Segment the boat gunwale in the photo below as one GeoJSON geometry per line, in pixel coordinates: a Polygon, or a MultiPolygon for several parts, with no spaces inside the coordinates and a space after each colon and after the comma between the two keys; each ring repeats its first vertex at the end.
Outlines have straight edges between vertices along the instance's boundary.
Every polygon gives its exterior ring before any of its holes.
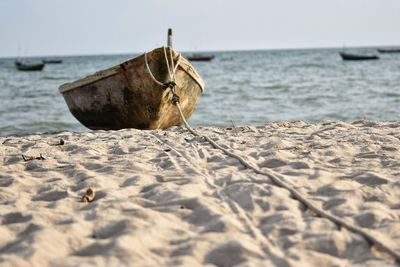
{"type": "MultiPolygon", "coordinates": [[[[63,84],[59,88],[59,93],[63,94],[72,90],[91,84],[95,82],[100,81],[109,77],[117,74],[123,71],[123,69],[121,66],[144,55],[145,54],[141,54],[140,56],[130,59],[126,61],[115,66],[111,67],[107,69],[101,70],[92,74],[72,82],[63,84]]],[[[181,55],[181,58],[179,63],[179,67],[196,82],[199,86],[202,93],[204,92],[204,88],[205,84],[201,77],[188,60],[182,56],[180,53],[176,52],[176,53],[181,55]],[[188,71],[187,68],[191,69],[193,72],[193,74],[188,71]]],[[[157,48],[147,53],[151,53],[156,50],[161,48],[157,48]]]]}

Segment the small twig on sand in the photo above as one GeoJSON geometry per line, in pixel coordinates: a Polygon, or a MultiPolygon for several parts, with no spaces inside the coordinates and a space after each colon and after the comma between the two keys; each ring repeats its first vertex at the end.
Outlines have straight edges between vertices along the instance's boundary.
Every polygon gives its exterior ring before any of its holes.
{"type": "Polygon", "coordinates": [[[54,144],[51,144],[51,146],[61,146],[65,144],[65,141],[61,138],[60,138],[58,143],[54,144]]]}
{"type": "Polygon", "coordinates": [[[65,144],[65,141],[61,138],[60,137],[59,143],[56,145],[60,145],[60,146],[65,144]]]}
{"type": "Polygon", "coordinates": [[[5,139],[2,143],[3,145],[7,143],[6,142],[10,141],[12,139],[5,139]]]}
{"type": "Polygon", "coordinates": [[[45,159],[42,155],[41,153],[39,157],[26,157],[26,156],[22,154],[23,155],[21,155],[24,161],[39,160],[45,160],[45,159]]]}

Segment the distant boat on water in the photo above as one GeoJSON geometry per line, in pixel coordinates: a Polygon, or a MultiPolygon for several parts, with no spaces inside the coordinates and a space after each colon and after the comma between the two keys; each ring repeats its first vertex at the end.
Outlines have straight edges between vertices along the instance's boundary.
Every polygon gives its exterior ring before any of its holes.
{"type": "Polygon", "coordinates": [[[186,58],[190,61],[210,61],[214,59],[216,57],[213,55],[206,55],[198,54],[194,54],[186,58]]]}
{"type": "Polygon", "coordinates": [[[395,48],[387,49],[383,48],[379,48],[376,50],[380,53],[400,53],[400,48],[395,48]]]}
{"type": "Polygon", "coordinates": [[[353,54],[342,52],[339,53],[343,60],[351,60],[355,61],[358,60],[376,60],[380,58],[376,55],[367,55],[353,54]]]}
{"type": "Polygon", "coordinates": [[[16,60],[15,62],[16,68],[20,71],[39,71],[43,70],[43,69],[45,65],[44,63],[32,64],[23,63],[21,60],[16,60]]]}
{"type": "Polygon", "coordinates": [[[61,64],[63,61],[59,59],[46,59],[41,61],[45,64],[61,64]]]}

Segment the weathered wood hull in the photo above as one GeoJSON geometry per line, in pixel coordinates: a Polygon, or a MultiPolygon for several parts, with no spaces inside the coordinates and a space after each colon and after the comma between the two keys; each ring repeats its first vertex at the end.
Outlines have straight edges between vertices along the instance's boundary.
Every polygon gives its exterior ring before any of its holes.
{"type": "MultiPolygon", "coordinates": [[[[115,130],[125,128],[150,129],[163,129],[173,126],[181,125],[182,123],[177,107],[172,102],[172,93],[169,88],[165,89],[152,79],[146,67],[144,54],[109,69],[104,70],[82,79],[60,86],[60,90],[71,112],[82,124],[91,129],[115,130]]],[[[176,92],[179,96],[185,118],[189,118],[195,109],[198,99],[204,88],[204,82],[189,62],[182,56],[175,74],[176,92]]],[[[168,70],[163,49],[159,48],[147,53],[149,66],[155,78],[162,83],[169,82],[168,70]]],[[[178,53],[172,50],[175,64],[179,57],[178,53]]],[[[169,56],[169,48],[167,50],[169,56]]]]}

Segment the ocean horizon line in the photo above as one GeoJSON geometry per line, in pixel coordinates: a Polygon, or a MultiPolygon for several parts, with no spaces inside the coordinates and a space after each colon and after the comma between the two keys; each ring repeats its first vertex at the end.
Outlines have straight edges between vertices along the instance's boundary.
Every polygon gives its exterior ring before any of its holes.
{"type": "MultiPolygon", "coordinates": [[[[400,47],[400,43],[399,45],[368,45],[364,46],[360,45],[352,46],[332,46],[310,47],[293,47],[271,48],[259,48],[239,49],[203,50],[185,50],[179,51],[184,54],[195,53],[216,53],[239,52],[264,51],[285,51],[296,50],[294,51],[303,50],[336,50],[345,48],[346,49],[365,49],[369,48],[373,49],[382,48],[395,48],[400,47]]],[[[108,53],[106,52],[102,53],[84,54],[63,54],[35,55],[25,56],[21,58],[52,58],[57,57],[61,58],[70,57],[83,57],[106,56],[112,56],[135,55],[139,55],[145,52],[153,50],[152,49],[144,51],[122,52],[118,52],[114,53],[112,52],[108,53]]],[[[21,56],[0,56],[0,59],[15,59],[21,56]]]]}

